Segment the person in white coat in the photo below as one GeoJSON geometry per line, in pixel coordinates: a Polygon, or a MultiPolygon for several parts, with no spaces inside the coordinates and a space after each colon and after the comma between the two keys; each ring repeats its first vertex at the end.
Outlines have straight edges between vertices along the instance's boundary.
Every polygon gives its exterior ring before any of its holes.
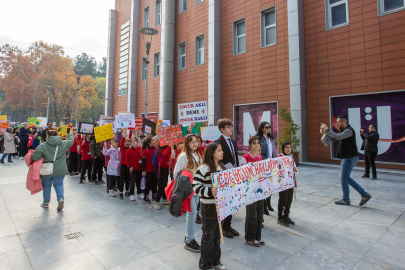
{"type": "Polygon", "coordinates": [[[11,159],[12,156],[16,151],[14,139],[19,137],[13,135],[12,132],[12,128],[7,128],[5,133],[4,136],[4,144],[5,150],[3,155],[0,160],[0,163],[5,164],[5,159],[8,155],[8,158],[7,163],[13,163],[13,161],[11,159]]]}

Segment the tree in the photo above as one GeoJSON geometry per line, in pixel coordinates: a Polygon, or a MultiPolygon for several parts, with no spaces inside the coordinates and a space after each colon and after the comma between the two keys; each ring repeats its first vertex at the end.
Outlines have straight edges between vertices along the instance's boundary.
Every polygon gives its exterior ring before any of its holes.
{"type": "Polygon", "coordinates": [[[81,109],[79,112],[80,119],[84,121],[89,121],[96,122],[100,115],[102,115],[104,111],[105,101],[105,88],[106,78],[104,77],[99,77],[94,80],[94,83],[95,95],[90,98],[89,97],[90,104],[91,103],[87,110],[81,109]]]}
{"type": "Polygon", "coordinates": [[[287,141],[291,143],[293,153],[299,153],[298,148],[300,144],[300,139],[299,141],[297,133],[300,129],[300,127],[293,121],[292,117],[291,112],[287,112],[287,107],[280,107],[280,116],[285,125],[282,132],[282,136],[280,140],[280,144],[278,145],[282,145],[282,143],[287,141]]]}
{"type": "Polygon", "coordinates": [[[108,58],[104,57],[102,58],[102,62],[99,63],[97,69],[97,77],[106,77],[106,73],[107,59],[108,58]]]}
{"type": "Polygon", "coordinates": [[[93,77],[97,76],[97,63],[94,57],[90,56],[83,52],[82,54],[75,57],[75,62],[74,64],[76,73],[80,70],[83,75],[89,75],[93,77]]]}

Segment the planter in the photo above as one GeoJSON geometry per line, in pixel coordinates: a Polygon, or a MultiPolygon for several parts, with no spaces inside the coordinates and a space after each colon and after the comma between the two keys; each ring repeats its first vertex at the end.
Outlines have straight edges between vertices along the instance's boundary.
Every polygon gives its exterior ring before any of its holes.
{"type": "Polygon", "coordinates": [[[295,162],[297,167],[299,164],[299,153],[294,152],[293,153],[292,152],[293,156],[295,162]]]}

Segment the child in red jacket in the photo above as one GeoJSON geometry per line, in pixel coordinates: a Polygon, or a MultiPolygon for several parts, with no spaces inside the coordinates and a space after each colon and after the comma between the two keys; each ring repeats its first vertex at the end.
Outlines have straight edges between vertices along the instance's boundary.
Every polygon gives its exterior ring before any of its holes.
{"type": "Polygon", "coordinates": [[[131,137],[131,147],[127,150],[125,159],[126,165],[130,172],[130,200],[134,201],[135,197],[134,193],[135,185],[136,184],[138,199],[144,199],[141,188],[142,170],[142,155],[141,148],[138,144],[138,141],[136,137],[131,137]]]}
{"type": "Polygon", "coordinates": [[[78,152],[79,138],[76,132],[74,132],[74,143],[70,149],[69,150],[69,160],[68,164],[69,164],[68,168],[69,174],[70,176],[77,175],[79,174],[78,165],[79,164],[78,157],[78,152]]]}
{"type": "Polygon", "coordinates": [[[144,203],[150,204],[151,202],[149,198],[149,193],[152,189],[152,199],[154,200],[156,195],[157,187],[158,180],[155,174],[155,166],[152,165],[152,157],[156,149],[155,144],[156,146],[156,141],[152,136],[148,136],[142,143],[142,176],[145,176],[146,183],[144,193],[144,203]]]}
{"type": "Polygon", "coordinates": [[[84,138],[82,143],[81,152],[82,156],[81,158],[82,162],[82,166],[81,175],[79,183],[83,183],[84,177],[86,171],[87,169],[87,177],[89,182],[91,182],[92,161],[92,157],[90,151],[90,135],[84,135],[84,138]]]}
{"type": "Polygon", "coordinates": [[[168,205],[170,201],[168,201],[165,193],[165,189],[167,185],[168,179],[168,174],[169,160],[171,155],[171,151],[172,147],[170,146],[160,146],[160,145],[159,141],[157,146],[159,153],[158,158],[158,162],[155,168],[155,173],[158,180],[158,188],[157,193],[155,199],[153,203],[153,207],[157,210],[161,209],[159,202],[160,202],[161,197],[163,197],[162,205],[168,205]]]}
{"type": "MultiPolygon", "coordinates": [[[[125,161],[126,155],[127,150],[130,148],[130,138],[126,137],[127,133],[127,129],[123,127],[122,131],[122,135],[120,143],[120,151],[121,155],[120,162],[121,166],[120,170],[120,180],[118,186],[118,187],[120,191],[120,199],[123,199],[124,191],[124,182],[125,184],[125,196],[130,196],[130,184],[129,186],[130,178],[129,170],[128,168],[125,161]]],[[[132,134],[132,129],[130,132],[130,137],[132,134]]]]}

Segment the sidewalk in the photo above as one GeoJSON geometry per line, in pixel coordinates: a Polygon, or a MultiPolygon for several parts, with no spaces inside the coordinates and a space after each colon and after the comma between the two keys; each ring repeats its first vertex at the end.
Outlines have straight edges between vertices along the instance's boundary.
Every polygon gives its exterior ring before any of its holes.
{"type": "MultiPolygon", "coordinates": [[[[65,180],[65,210],[56,212],[56,196],[53,190],[49,209],[41,209],[42,193],[31,195],[25,186],[27,168],[23,160],[15,160],[14,164],[0,167],[0,269],[14,270],[35,269],[83,269],[87,270],[100,269],[198,269],[199,253],[193,253],[184,249],[185,216],[177,218],[171,217],[165,205],[160,212],[140,201],[131,202],[127,196],[122,200],[109,197],[105,191],[105,185],[79,184],[79,178],[67,176],[65,180]],[[64,236],[79,232],[83,236],[69,241],[64,236]]],[[[299,166],[297,197],[292,203],[291,217],[298,225],[287,228],[277,225],[277,208],[278,194],[272,196],[272,206],[276,211],[265,217],[265,227],[262,234],[267,245],[257,248],[246,245],[244,241],[244,211],[234,214],[232,224],[242,235],[231,239],[225,238],[225,245],[222,245],[222,262],[229,270],[264,269],[312,269],[405,269],[405,176],[380,174],[378,180],[361,179],[362,172],[354,171],[351,176],[374,197],[365,207],[359,207],[360,195],[351,188],[352,206],[337,206],[332,202],[342,196],[338,169],[306,166],[299,166]]],[[[196,241],[201,242],[201,225],[196,225],[196,241]]]]}

